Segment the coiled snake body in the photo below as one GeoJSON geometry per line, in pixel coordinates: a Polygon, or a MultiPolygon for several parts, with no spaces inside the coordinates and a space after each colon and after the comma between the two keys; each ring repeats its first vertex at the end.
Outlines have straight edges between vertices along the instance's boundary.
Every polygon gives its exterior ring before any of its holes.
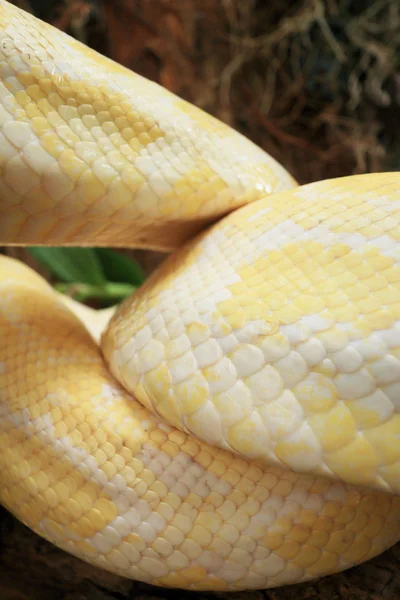
{"type": "Polygon", "coordinates": [[[400,539],[400,182],[398,173],[357,176],[300,186],[271,158],[233,130],[157,86],[102,57],[58,31],[0,0],[0,243],[136,246],[173,250],[183,245],[115,314],[97,346],[96,314],[88,308],[74,307],[81,320],[34,271],[12,259],[0,256],[0,501],[30,528],[72,554],[124,576],[160,585],[194,589],[235,590],[276,586],[339,571],[376,555],[400,539]],[[90,324],[92,336],[81,322],[90,324]]]}

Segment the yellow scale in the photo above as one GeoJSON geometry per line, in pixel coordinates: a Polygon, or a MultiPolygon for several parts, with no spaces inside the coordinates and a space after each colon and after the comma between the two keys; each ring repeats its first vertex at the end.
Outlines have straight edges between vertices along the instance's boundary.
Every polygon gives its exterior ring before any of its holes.
{"type": "Polygon", "coordinates": [[[178,250],[116,313],[105,328],[110,311],[93,311],[55,293],[36,273],[15,260],[0,256],[0,502],[33,530],[70,553],[107,570],[153,584],[191,589],[234,590],[279,586],[340,571],[380,553],[400,538],[400,394],[400,286],[399,247],[400,189],[398,173],[359,175],[300,187],[272,158],[233,130],[151,82],[135,75],[8,3],[0,0],[0,244],[106,245],[178,250]]]}

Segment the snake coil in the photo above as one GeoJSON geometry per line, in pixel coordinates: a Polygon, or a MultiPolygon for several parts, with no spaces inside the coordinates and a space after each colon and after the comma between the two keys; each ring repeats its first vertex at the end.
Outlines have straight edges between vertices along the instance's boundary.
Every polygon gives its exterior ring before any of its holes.
{"type": "Polygon", "coordinates": [[[160,87],[132,73],[8,3],[0,0],[0,243],[7,244],[134,246],[174,251],[141,289],[119,307],[101,336],[103,315],[58,296],[37,274],[16,260],[0,256],[0,501],[26,525],[61,548],[104,569],[152,584],[200,590],[235,590],[278,586],[340,571],[380,553],[400,538],[400,193],[399,173],[363,175],[299,186],[278,163],[238,133],[160,87]]]}

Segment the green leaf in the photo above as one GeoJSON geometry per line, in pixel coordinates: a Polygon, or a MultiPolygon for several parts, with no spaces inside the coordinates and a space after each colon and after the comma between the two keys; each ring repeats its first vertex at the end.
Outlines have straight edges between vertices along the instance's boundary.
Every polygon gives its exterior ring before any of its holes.
{"type": "Polygon", "coordinates": [[[60,283],[55,285],[55,287],[58,291],[71,297],[78,301],[85,302],[89,300],[98,300],[108,305],[112,305],[120,302],[130,295],[135,291],[136,287],[130,284],[124,283],[107,282],[100,286],[84,283],[60,283]]]}
{"type": "Polygon", "coordinates": [[[55,247],[29,247],[28,250],[32,256],[45,266],[50,272],[61,280],[68,283],[86,283],[99,286],[103,285],[106,281],[101,263],[96,253],[92,248],[55,247]]]}
{"type": "Polygon", "coordinates": [[[108,281],[128,283],[136,287],[140,286],[145,281],[145,275],[139,264],[135,260],[131,259],[126,256],[107,248],[96,248],[96,252],[102,266],[105,275],[108,281]]]}

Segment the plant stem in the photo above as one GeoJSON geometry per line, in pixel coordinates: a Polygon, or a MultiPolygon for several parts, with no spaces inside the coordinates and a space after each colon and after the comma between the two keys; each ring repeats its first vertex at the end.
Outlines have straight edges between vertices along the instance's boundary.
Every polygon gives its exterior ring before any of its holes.
{"type": "Polygon", "coordinates": [[[62,283],[56,284],[55,288],[59,291],[77,300],[85,301],[85,300],[94,298],[99,300],[108,301],[120,301],[127,297],[135,291],[136,287],[130,284],[115,282],[107,282],[101,285],[97,285],[85,283],[62,283]]]}

